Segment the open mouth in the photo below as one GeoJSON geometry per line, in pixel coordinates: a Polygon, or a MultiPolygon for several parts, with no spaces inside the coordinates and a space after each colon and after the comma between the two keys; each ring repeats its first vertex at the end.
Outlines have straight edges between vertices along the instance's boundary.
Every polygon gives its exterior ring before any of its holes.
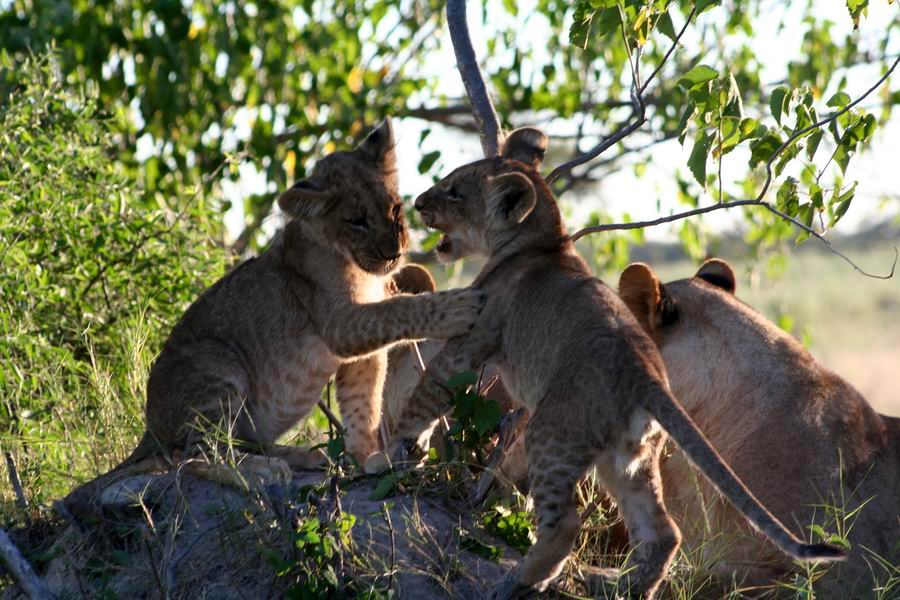
{"type": "MultiPolygon", "coordinates": [[[[449,232],[444,232],[435,247],[435,251],[439,254],[445,254],[451,252],[453,245],[449,232]]],[[[423,213],[423,222],[430,231],[445,231],[441,226],[436,223],[433,215],[431,214],[423,213]]]]}
{"type": "Polygon", "coordinates": [[[440,239],[434,249],[439,253],[449,253],[452,249],[453,244],[449,234],[444,234],[440,239]]]}

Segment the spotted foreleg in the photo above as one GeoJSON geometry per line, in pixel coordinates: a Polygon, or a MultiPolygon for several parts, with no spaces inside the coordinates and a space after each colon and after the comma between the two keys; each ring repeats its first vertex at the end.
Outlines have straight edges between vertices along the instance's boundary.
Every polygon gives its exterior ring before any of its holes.
{"type": "Polygon", "coordinates": [[[378,428],[382,402],[382,393],[387,365],[386,352],[377,352],[363,359],[345,363],[337,370],[336,385],[337,398],[347,433],[346,440],[346,449],[361,464],[373,453],[379,449],[378,428]]]}

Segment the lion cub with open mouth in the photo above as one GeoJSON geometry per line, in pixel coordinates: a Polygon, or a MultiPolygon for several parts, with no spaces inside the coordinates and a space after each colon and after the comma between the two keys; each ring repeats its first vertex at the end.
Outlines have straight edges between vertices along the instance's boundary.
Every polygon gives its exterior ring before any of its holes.
{"type": "MultiPolygon", "coordinates": [[[[452,374],[495,361],[513,398],[526,407],[531,416],[526,432],[530,485],[538,516],[537,541],[524,560],[493,589],[493,598],[508,598],[525,588],[543,589],[560,572],[581,528],[574,495],[577,483],[594,465],[623,515],[634,550],[618,582],[631,594],[653,597],[679,545],[681,535],[664,506],[658,460],[665,436],[657,421],[742,513],[786,552],[801,560],[839,559],[843,553],[827,545],[807,545],[794,536],[761,505],[720,458],[669,391],[663,362],[654,344],[615,292],[594,277],[568,238],[555,201],[538,170],[546,148],[547,136],[534,128],[515,130],[505,143],[500,157],[478,161],[458,169],[419,197],[415,204],[426,224],[446,232],[436,249],[442,259],[451,260],[477,252],[490,258],[473,285],[487,292],[488,301],[473,331],[450,340],[429,365],[393,435],[387,456],[400,459],[430,423],[449,409],[444,384],[452,374]]],[[[374,456],[368,466],[378,467],[374,456]]]]}

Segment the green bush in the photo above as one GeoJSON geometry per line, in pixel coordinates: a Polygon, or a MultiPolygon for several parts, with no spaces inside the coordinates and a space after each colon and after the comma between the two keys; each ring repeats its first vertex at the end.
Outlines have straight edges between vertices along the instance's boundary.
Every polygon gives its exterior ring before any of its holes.
{"type": "MultiPolygon", "coordinates": [[[[131,449],[139,434],[147,369],[171,326],[196,295],[224,272],[229,259],[216,241],[222,229],[216,211],[188,189],[172,206],[185,207],[179,212],[142,209],[137,188],[116,162],[117,141],[108,128],[109,122],[89,90],[68,88],[58,74],[52,57],[34,58],[19,73],[14,91],[0,102],[0,437],[0,445],[13,454],[26,487],[40,501],[62,494],[75,483],[116,463],[131,449]]],[[[0,502],[9,502],[7,487],[0,485],[0,502]]]]}

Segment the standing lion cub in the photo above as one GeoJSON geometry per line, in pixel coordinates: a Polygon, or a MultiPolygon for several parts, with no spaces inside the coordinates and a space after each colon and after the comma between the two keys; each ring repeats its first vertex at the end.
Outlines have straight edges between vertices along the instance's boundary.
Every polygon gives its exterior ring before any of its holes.
{"type": "MultiPolygon", "coordinates": [[[[574,496],[577,484],[594,465],[622,512],[634,550],[618,582],[632,595],[653,597],[680,543],[680,534],[665,508],[658,460],[665,436],[657,421],[740,511],[786,552],[804,561],[841,558],[841,551],[826,545],[806,545],[793,535],[760,504],[713,449],[669,391],[663,361],[653,343],[615,293],[592,275],[566,234],[556,202],[538,170],[546,148],[547,137],[537,129],[523,128],[511,133],[499,157],[460,167],[415,201],[425,223],[446,232],[436,249],[444,261],[480,252],[489,259],[473,285],[488,292],[488,302],[473,332],[450,340],[431,362],[393,434],[387,457],[396,460],[417,442],[422,430],[449,408],[444,383],[455,373],[495,362],[512,397],[530,412],[525,436],[530,482],[538,517],[537,541],[523,561],[493,589],[493,598],[511,598],[524,588],[542,589],[560,572],[582,526],[574,496]]],[[[384,459],[372,457],[368,467],[373,471],[384,459]]]]}
{"type": "MultiPolygon", "coordinates": [[[[832,598],[876,598],[876,584],[891,577],[890,565],[900,565],[900,419],[878,414],[850,384],[821,365],[792,337],[735,297],[736,280],[729,264],[713,258],[702,265],[694,277],[662,284],[648,266],[638,263],[629,266],[620,277],[619,294],[660,348],[673,392],[737,474],[746,482],[776,517],[800,534],[816,522],[830,532],[842,532],[852,546],[848,562],[833,567],[818,588],[832,598]]],[[[662,471],[667,503],[685,535],[686,545],[718,558],[717,570],[759,584],[779,577],[794,566],[763,539],[746,530],[745,522],[704,482],[695,480],[693,469],[681,453],[675,453],[664,462],[662,471]],[[697,502],[698,487],[705,502],[697,502]]]]}
{"type": "Polygon", "coordinates": [[[239,469],[254,478],[290,477],[291,468],[306,466],[319,460],[302,447],[275,446],[275,440],[312,411],[328,379],[336,374],[337,396],[348,434],[347,449],[361,461],[378,448],[377,432],[388,345],[404,339],[448,338],[468,332],[485,302],[481,291],[466,290],[390,297],[391,278],[407,245],[407,232],[396,181],[393,133],[389,119],[352,152],[336,152],[318,161],[310,177],[298,182],[278,199],[280,207],[291,217],[282,235],[261,256],[243,263],[201,295],[176,325],[151,370],[147,388],[146,432],[134,453],[110,474],[71,493],[65,502],[72,512],[90,514],[94,495],[114,476],[137,470],[160,455],[182,450],[190,455],[203,441],[201,431],[221,425],[249,453],[241,456],[239,469]]]}

